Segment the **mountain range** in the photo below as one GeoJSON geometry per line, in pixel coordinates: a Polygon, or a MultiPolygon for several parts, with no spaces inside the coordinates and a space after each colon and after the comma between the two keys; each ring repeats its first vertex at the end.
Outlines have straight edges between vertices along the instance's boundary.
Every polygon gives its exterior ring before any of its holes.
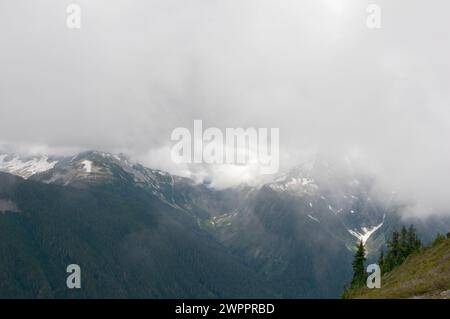
{"type": "MultiPolygon", "coordinates": [[[[95,151],[88,151],[68,156],[22,156],[15,154],[0,154],[0,244],[2,253],[0,257],[0,298],[208,298],[337,298],[351,275],[351,260],[357,242],[362,240],[366,245],[369,260],[374,260],[392,231],[405,223],[400,213],[402,207],[393,194],[382,199],[374,195],[375,179],[369,175],[342,164],[332,164],[320,160],[308,161],[284,173],[251,185],[244,184],[224,189],[215,189],[208,183],[198,183],[192,179],[149,168],[130,160],[127,156],[95,151]],[[82,272],[82,289],[66,288],[66,267],[70,264],[79,264],[82,272]]],[[[450,219],[436,217],[423,220],[407,220],[415,225],[424,242],[431,240],[437,232],[449,232],[450,219]]]]}

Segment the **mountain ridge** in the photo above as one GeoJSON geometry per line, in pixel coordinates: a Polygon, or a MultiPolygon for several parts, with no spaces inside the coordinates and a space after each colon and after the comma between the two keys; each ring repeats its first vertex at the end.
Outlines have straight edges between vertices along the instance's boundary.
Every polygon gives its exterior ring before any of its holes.
{"type": "MultiPolygon", "coordinates": [[[[147,273],[142,266],[150,262],[158,278],[167,278],[171,272],[178,273],[175,266],[164,269],[163,265],[185,264],[191,274],[180,272],[194,281],[195,293],[185,287],[167,291],[163,282],[158,281],[158,288],[148,283],[135,283],[142,293],[122,292],[136,296],[194,297],[221,296],[234,296],[226,292],[237,288],[231,284],[222,295],[218,289],[202,289],[204,284],[216,287],[219,283],[215,276],[228,276],[232,282],[241,277],[236,273],[230,273],[217,264],[218,272],[204,270],[209,261],[229,259],[230,267],[252,279],[238,294],[242,297],[254,296],[249,287],[259,287],[262,295],[288,298],[315,297],[337,297],[351,275],[347,266],[351,259],[355,242],[365,236],[370,258],[374,258],[383,245],[389,230],[402,223],[401,216],[397,214],[396,207],[370,198],[371,179],[351,172],[341,175],[329,166],[327,170],[322,169],[322,165],[303,165],[259,185],[240,185],[233,188],[215,189],[204,183],[197,183],[191,179],[148,168],[129,160],[126,156],[94,151],[88,151],[60,159],[48,170],[38,172],[25,179],[9,175],[0,180],[0,190],[15,184],[25,186],[12,192],[0,192],[4,207],[16,207],[21,213],[1,212],[0,221],[4,232],[24,244],[30,240],[25,229],[32,229],[43,238],[54,238],[62,243],[71,243],[63,233],[54,234],[54,230],[37,221],[35,225],[29,222],[35,218],[48,218],[46,211],[53,217],[45,223],[54,224],[55,229],[61,228],[61,217],[70,212],[76,215],[71,233],[78,245],[83,241],[82,234],[90,234],[95,242],[106,247],[105,253],[111,261],[123,263],[121,271],[129,276],[140,276],[147,273]],[[129,253],[113,247],[131,228],[133,235],[127,251],[134,251],[133,259],[139,265],[134,272],[124,256],[129,253]],[[188,266],[192,257],[173,247],[169,238],[180,238],[184,236],[186,243],[177,242],[188,251],[202,251],[203,257],[193,266],[188,266]],[[147,221],[151,217],[162,220],[167,230],[161,232],[147,221]],[[160,264],[148,259],[149,252],[166,261],[160,264]],[[97,225],[103,235],[99,238],[93,234],[92,225],[97,225]],[[73,196],[80,196],[80,200],[74,201],[73,196]],[[115,217],[111,220],[110,209],[115,217]],[[209,251],[213,246],[216,252],[209,251]]],[[[59,260],[62,252],[70,251],[74,246],[62,247],[56,252],[39,242],[32,247],[59,260]]],[[[417,228],[429,235],[446,227],[440,220],[417,228]]],[[[125,279],[112,267],[108,273],[126,287],[125,279]]],[[[103,257],[92,254],[82,257],[101,262],[103,257]]],[[[37,263],[34,253],[30,251],[25,257],[37,263]]],[[[39,263],[35,266],[45,273],[48,267],[39,263]]],[[[13,276],[11,268],[5,271],[13,276]]],[[[50,296],[56,293],[50,288],[50,296]]]]}

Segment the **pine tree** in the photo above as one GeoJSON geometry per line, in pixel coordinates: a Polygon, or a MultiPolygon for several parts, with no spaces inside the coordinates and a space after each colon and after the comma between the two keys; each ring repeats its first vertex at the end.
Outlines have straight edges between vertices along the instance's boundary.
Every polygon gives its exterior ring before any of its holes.
{"type": "Polygon", "coordinates": [[[366,261],[365,253],[365,249],[362,240],[357,247],[357,251],[354,256],[354,259],[352,263],[353,271],[353,276],[351,284],[352,287],[356,287],[360,286],[364,284],[366,280],[366,274],[364,266],[364,262],[366,261]]]}
{"type": "Polygon", "coordinates": [[[413,225],[410,225],[409,229],[408,230],[408,247],[409,249],[408,254],[419,251],[421,247],[422,246],[421,242],[418,238],[416,231],[413,225]]]}
{"type": "Polygon", "coordinates": [[[384,251],[382,248],[380,254],[378,261],[378,264],[379,266],[382,271],[383,273],[384,271],[384,266],[385,262],[384,251]]]}
{"type": "Polygon", "coordinates": [[[399,255],[399,260],[403,260],[409,255],[410,251],[409,242],[408,240],[409,236],[407,228],[404,225],[401,229],[399,239],[399,250],[400,248],[399,255]]]}
{"type": "Polygon", "coordinates": [[[399,260],[400,260],[400,234],[398,231],[394,231],[392,234],[390,239],[387,244],[388,250],[386,258],[386,271],[390,271],[391,270],[397,265],[399,260]]]}

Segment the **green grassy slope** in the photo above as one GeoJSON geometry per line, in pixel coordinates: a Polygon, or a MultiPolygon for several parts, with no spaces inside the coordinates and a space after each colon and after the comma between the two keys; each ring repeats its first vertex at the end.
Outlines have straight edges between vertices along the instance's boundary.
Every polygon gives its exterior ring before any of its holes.
{"type": "Polygon", "coordinates": [[[439,298],[450,299],[450,239],[443,239],[442,241],[424,249],[420,252],[411,256],[400,266],[383,276],[381,282],[381,288],[377,289],[369,289],[365,287],[357,289],[351,292],[351,298],[439,298]]]}

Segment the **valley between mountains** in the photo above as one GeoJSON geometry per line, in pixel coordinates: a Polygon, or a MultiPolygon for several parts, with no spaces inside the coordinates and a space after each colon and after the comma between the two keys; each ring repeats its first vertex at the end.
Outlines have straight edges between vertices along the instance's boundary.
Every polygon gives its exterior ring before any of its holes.
{"type": "MultiPolygon", "coordinates": [[[[391,232],[405,223],[399,214],[404,204],[397,201],[394,194],[382,200],[374,195],[374,178],[344,165],[315,160],[305,163],[263,182],[257,182],[224,189],[215,189],[207,183],[199,183],[189,178],[177,176],[133,162],[125,156],[94,151],[89,151],[65,157],[47,156],[24,157],[14,154],[0,154],[0,297],[5,298],[337,298],[351,277],[351,262],[357,242],[362,240],[366,246],[369,260],[375,260],[391,232]],[[71,290],[66,287],[66,267],[70,264],[80,264],[82,275],[82,288],[71,290]]],[[[423,220],[407,220],[415,225],[421,238],[427,243],[438,232],[446,233],[450,227],[450,219],[436,217],[423,220]]]]}

